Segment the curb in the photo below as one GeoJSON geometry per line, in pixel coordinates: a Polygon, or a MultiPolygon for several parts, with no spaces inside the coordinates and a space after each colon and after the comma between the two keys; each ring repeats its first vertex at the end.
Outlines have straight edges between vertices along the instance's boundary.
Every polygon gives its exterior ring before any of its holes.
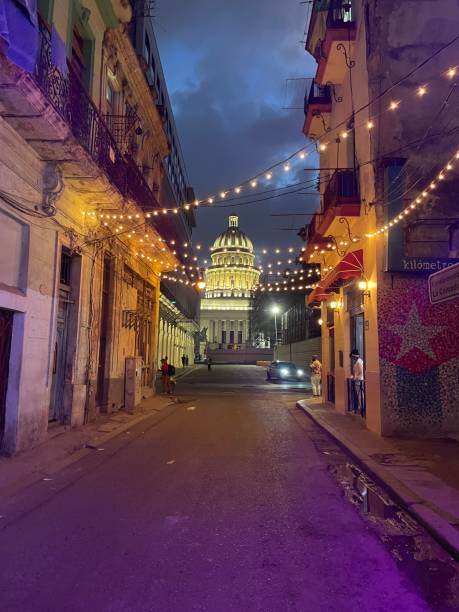
{"type": "Polygon", "coordinates": [[[338,430],[321,418],[305,400],[296,401],[296,407],[302,410],[338,444],[364,471],[368,473],[375,482],[388,491],[395,501],[425,529],[455,560],[459,561],[459,531],[441,515],[441,510],[435,507],[419,496],[397,478],[383,469],[372,459],[358,447],[350,441],[338,430]]]}
{"type": "MultiPolygon", "coordinates": [[[[132,418],[127,422],[121,423],[110,432],[100,432],[81,440],[72,450],[63,452],[55,456],[47,465],[43,465],[40,471],[34,472],[26,476],[20,477],[13,483],[2,488],[1,492],[4,497],[16,495],[21,491],[41,480],[44,476],[53,475],[75,463],[86,456],[92,453],[95,447],[99,447],[104,444],[127,431],[144,420],[156,414],[171,404],[168,402],[163,404],[160,408],[150,408],[140,407],[138,413],[125,413],[132,418]]],[[[46,440],[43,445],[48,443],[46,440]]]]}
{"type": "Polygon", "coordinates": [[[199,369],[199,365],[193,365],[195,366],[191,366],[184,371],[180,373],[174,378],[179,379],[180,379],[186,376],[199,369]]]}

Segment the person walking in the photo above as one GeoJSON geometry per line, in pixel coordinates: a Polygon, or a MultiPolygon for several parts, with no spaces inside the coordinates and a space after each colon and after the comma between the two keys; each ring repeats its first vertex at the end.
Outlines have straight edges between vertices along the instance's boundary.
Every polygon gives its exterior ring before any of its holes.
{"type": "Polygon", "coordinates": [[[185,366],[188,367],[189,365],[189,357],[187,354],[185,357],[185,366]]]}
{"type": "Polygon", "coordinates": [[[167,355],[165,358],[161,359],[161,368],[160,368],[162,375],[162,386],[163,392],[164,394],[168,394],[170,390],[170,386],[169,367],[167,355]]]}
{"type": "Polygon", "coordinates": [[[211,371],[212,362],[212,358],[210,357],[208,357],[207,360],[207,365],[208,371],[211,371]]]}
{"type": "Polygon", "coordinates": [[[181,359],[182,363],[182,367],[185,368],[186,366],[186,356],[184,355],[183,354],[181,359]]]}
{"type": "Polygon", "coordinates": [[[310,365],[311,375],[311,381],[313,396],[317,397],[321,397],[321,387],[322,369],[322,365],[317,355],[313,355],[311,359],[310,365]]]}

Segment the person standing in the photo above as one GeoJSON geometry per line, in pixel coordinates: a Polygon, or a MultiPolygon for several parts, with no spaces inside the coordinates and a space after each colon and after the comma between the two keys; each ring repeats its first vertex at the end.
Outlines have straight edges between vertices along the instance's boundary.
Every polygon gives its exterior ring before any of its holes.
{"type": "Polygon", "coordinates": [[[170,390],[169,366],[167,355],[165,358],[161,359],[161,368],[160,368],[162,375],[162,386],[163,392],[164,394],[168,394],[170,390]]]}
{"type": "Polygon", "coordinates": [[[212,362],[212,358],[210,357],[207,358],[207,363],[208,371],[211,371],[212,362]]]}
{"type": "Polygon", "coordinates": [[[185,357],[185,366],[188,367],[189,365],[189,357],[187,354],[185,357]]]}
{"type": "Polygon", "coordinates": [[[182,363],[182,367],[185,368],[186,366],[186,356],[184,355],[183,354],[181,359],[182,363]]]}
{"type": "Polygon", "coordinates": [[[321,387],[322,369],[322,365],[317,355],[314,355],[311,360],[310,364],[311,376],[311,381],[313,396],[317,397],[321,397],[321,387]]]}
{"type": "Polygon", "coordinates": [[[364,416],[365,409],[364,386],[364,363],[357,349],[353,349],[350,354],[351,366],[351,381],[352,389],[351,400],[352,404],[351,408],[356,412],[364,416]]]}
{"type": "Polygon", "coordinates": [[[350,354],[351,364],[351,372],[353,380],[362,381],[364,380],[364,364],[362,359],[357,349],[353,349],[350,354]]]}

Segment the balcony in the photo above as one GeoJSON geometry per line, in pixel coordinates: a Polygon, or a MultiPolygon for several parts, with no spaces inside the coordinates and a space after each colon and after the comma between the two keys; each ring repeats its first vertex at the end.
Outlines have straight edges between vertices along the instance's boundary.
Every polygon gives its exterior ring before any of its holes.
{"type": "Polygon", "coordinates": [[[331,212],[335,216],[360,216],[360,199],[357,170],[351,169],[339,169],[333,173],[325,190],[323,198],[323,211],[325,216],[331,212]]]}
{"type": "Polygon", "coordinates": [[[318,64],[316,80],[319,85],[323,85],[328,82],[336,84],[342,84],[352,60],[353,49],[356,38],[356,32],[355,11],[352,0],[330,0],[329,10],[321,10],[316,0],[314,4],[307,36],[306,49],[316,60],[318,64]]]}
{"type": "MultiPolygon", "coordinates": [[[[132,158],[122,154],[117,142],[118,133],[113,134],[108,127],[108,123],[115,125],[110,116],[104,118],[99,112],[83,85],[70,66],[67,78],[53,66],[51,58],[51,43],[49,31],[42,22],[40,27],[41,45],[35,76],[37,83],[48,99],[69,125],[74,137],[109,178],[123,196],[132,198],[143,210],[159,207],[155,197],[132,158]]],[[[127,117],[123,125],[131,118],[127,117]]]]}
{"type": "Polygon", "coordinates": [[[358,217],[360,213],[361,204],[359,191],[358,174],[356,170],[352,169],[339,169],[334,172],[331,177],[323,195],[323,206],[322,211],[314,214],[308,227],[305,237],[307,243],[307,247],[304,256],[307,262],[310,254],[317,250],[315,247],[322,247],[330,242],[327,236],[332,232],[331,227],[335,219],[346,217],[358,217]]]}
{"type": "Polygon", "coordinates": [[[330,114],[332,110],[331,88],[327,85],[321,86],[314,81],[310,85],[309,91],[305,97],[305,106],[304,104],[305,119],[303,131],[306,137],[319,138],[327,131],[330,114]]]}
{"type": "Polygon", "coordinates": [[[40,20],[40,45],[35,72],[31,75],[23,72],[0,55],[0,100],[4,118],[36,151],[43,160],[61,163],[68,187],[77,189],[80,201],[92,206],[96,192],[98,205],[113,205],[117,199],[119,205],[123,205],[126,199],[131,199],[145,211],[160,207],[156,198],[133,159],[122,153],[115,136],[109,128],[106,120],[99,111],[77,75],[69,64],[66,75],[52,63],[51,36],[46,25],[40,20]]]}

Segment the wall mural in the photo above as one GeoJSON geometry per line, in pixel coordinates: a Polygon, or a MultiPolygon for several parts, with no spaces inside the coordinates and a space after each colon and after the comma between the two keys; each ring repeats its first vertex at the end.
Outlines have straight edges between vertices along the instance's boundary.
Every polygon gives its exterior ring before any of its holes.
{"type": "Polygon", "coordinates": [[[434,306],[429,303],[427,277],[421,283],[419,277],[397,277],[392,280],[388,276],[378,288],[378,311],[382,400],[382,420],[383,434],[440,434],[457,429],[459,414],[459,300],[434,306]]]}

